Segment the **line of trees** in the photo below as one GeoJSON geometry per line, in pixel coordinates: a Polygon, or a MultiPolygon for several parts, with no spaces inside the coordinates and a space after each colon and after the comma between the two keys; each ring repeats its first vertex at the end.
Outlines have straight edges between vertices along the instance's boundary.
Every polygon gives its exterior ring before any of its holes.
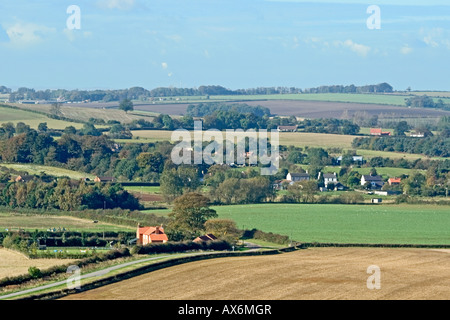
{"type": "Polygon", "coordinates": [[[110,209],[117,208],[133,210],[141,209],[138,199],[117,184],[88,184],[82,181],[77,181],[66,178],[61,178],[56,181],[46,182],[37,178],[27,182],[8,182],[2,189],[0,196],[0,206],[4,206],[10,208],[51,209],[55,209],[65,211],[69,211],[89,209],[110,209]]]}
{"type": "Polygon", "coordinates": [[[421,154],[432,157],[450,157],[450,139],[444,135],[439,135],[421,138],[396,136],[390,137],[359,137],[354,139],[351,147],[356,148],[381,151],[391,151],[421,154]]]}
{"type": "Polygon", "coordinates": [[[160,87],[149,90],[142,87],[132,87],[127,89],[111,90],[72,90],[60,89],[52,90],[48,89],[44,90],[36,90],[32,88],[21,87],[14,91],[4,86],[0,86],[0,93],[9,93],[11,102],[22,100],[42,100],[55,101],[58,99],[63,99],[76,102],[85,101],[100,101],[104,102],[121,101],[126,99],[135,100],[149,100],[160,97],[189,96],[231,95],[257,95],[278,94],[315,93],[384,93],[393,91],[392,86],[387,83],[379,83],[381,84],[360,86],[350,85],[330,85],[304,89],[293,87],[263,87],[232,90],[219,85],[203,85],[197,88],[186,88],[160,87]]]}

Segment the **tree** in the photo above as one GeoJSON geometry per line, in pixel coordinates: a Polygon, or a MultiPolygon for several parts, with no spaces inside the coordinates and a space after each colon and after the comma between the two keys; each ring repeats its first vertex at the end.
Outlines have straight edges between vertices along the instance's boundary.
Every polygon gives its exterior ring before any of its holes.
{"type": "Polygon", "coordinates": [[[127,113],[128,111],[132,111],[134,110],[134,106],[132,101],[129,99],[125,99],[121,101],[119,105],[119,109],[125,111],[127,113]]]}
{"type": "Polygon", "coordinates": [[[174,202],[174,207],[171,213],[169,213],[168,233],[171,235],[171,239],[182,240],[193,239],[198,236],[199,236],[205,232],[205,222],[209,219],[218,217],[217,212],[209,207],[209,198],[199,193],[191,192],[176,198],[174,202]]]}
{"type": "Polygon", "coordinates": [[[207,221],[206,220],[205,225],[206,233],[212,234],[218,238],[226,241],[234,243],[241,237],[242,233],[237,227],[236,222],[232,220],[226,219],[211,219],[207,221]]]}
{"type": "Polygon", "coordinates": [[[398,136],[405,136],[405,131],[408,131],[410,129],[408,123],[405,121],[401,121],[399,122],[398,122],[394,129],[395,135],[398,136]]]}
{"type": "Polygon", "coordinates": [[[53,103],[51,106],[50,111],[51,115],[55,116],[56,117],[60,117],[62,115],[61,108],[61,103],[53,103]]]}

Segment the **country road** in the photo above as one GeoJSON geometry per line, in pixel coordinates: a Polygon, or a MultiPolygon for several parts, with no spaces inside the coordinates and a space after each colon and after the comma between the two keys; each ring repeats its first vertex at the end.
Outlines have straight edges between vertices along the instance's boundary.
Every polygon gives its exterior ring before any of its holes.
{"type": "MultiPolygon", "coordinates": [[[[163,259],[163,258],[172,257],[172,255],[168,255],[164,256],[161,256],[143,259],[138,260],[125,263],[110,267],[97,271],[85,274],[80,276],[80,280],[84,279],[97,277],[105,275],[112,271],[133,265],[154,260],[163,259]]],[[[21,291],[13,293],[0,296],[0,300],[10,299],[18,296],[35,292],[67,284],[67,280],[61,281],[45,285],[34,288],[21,291]]]]}

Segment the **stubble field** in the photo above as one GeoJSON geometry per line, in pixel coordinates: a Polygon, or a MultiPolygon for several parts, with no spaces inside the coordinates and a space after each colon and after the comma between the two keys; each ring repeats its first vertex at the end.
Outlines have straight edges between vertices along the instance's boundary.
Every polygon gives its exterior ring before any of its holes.
{"type": "Polygon", "coordinates": [[[447,250],[412,249],[359,248],[312,248],[285,254],[266,256],[226,258],[193,262],[156,271],[103,287],[66,297],[65,300],[241,300],[307,300],[311,299],[362,300],[450,299],[450,279],[448,269],[450,265],[450,254],[447,250]],[[372,274],[367,272],[368,267],[373,265],[378,266],[380,271],[380,289],[369,289],[367,285],[368,279],[372,274]]]}
{"type": "Polygon", "coordinates": [[[7,277],[12,277],[28,273],[28,268],[33,266],[38,268],[42,270],[47,269],[54,266],[61,265],[69,264],[76,260],[68,259],[30,259],[24,255],[18,252],[5,249],[0,249],[0,279],[7,277]]]}

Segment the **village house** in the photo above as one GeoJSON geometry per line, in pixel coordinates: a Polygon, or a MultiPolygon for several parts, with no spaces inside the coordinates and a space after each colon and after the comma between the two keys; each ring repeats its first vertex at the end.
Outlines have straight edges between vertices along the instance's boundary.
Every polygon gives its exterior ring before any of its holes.
{"type": "MultiPolygon", "coordinates": [[[[336,183],[338,182],[336,173],[324,173],[323,176],[324,182],[324,186],[327,187],[329,183],[337,184],[336,183]]],[[[319,171],[318,179],[320,179],[322,175],[321,171],[320,173],[319,171]]]]}
{"type": "Polygon", "coordinates": [[[310,179],[310,175],[307,173],[288,173],[286,177],[286,181],[287,180],[291,182],[305,181],[309,181],[310,179]]]}
{"type": "Polygon", "coordinates": [[[366,183],[370,183],[372,189],[379,189],[384,186],[384,182],[381,176],[377,175],[376,176],[366,175],[362,175],[361,180],[361,184],[363,187],[366,183]]]}
{"type": "Polygon", "coordinates": [[[370,131],[370,135],[379,136],[389,136],[392,134],[389,132],[383,132],[381,128],[371,128],[370,131]]]}
{"type": "Polygon", "coordinates": [[[167,236],[164,232],[164,228],[161,226],[140,227],[138,224],[136,236],[138,245],[144,245],[152,243],[165,243],[169,240],[167,236]]]}

